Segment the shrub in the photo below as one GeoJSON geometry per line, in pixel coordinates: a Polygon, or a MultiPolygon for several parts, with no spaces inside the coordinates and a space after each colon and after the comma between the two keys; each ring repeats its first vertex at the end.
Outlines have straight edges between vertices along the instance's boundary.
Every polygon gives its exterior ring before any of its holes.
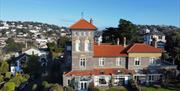
{"type": "Polygon", "coordinates": [[[26,74],[23,76],[27,79],[29,79],[31,77],[27,74],[26,74]]]}
{"type": "Polygon", "coordinates": [[[69,86],[65,87],[66,90],[64,91],[74,91],[72,90],[74,89],[69,86]]]}
{"type": "Polygon", "coordinates": [[[9,82],[5,83],[5,84],[3,88],[3,91],[14,91],[15,89],[15,83],[13,82],[9,82]]]}
{"type": "Polygon", "coordinates": [[[6,79],[10,79],[12,74],[10,73],[12,72],[6,72],[5,77],[6,79]]]}
{"type": "Polygon", "coordinates": [[[63,91],[63,87],[58,84],[52,84],[51,88],[50,86],[50,91],[63,91]]]}
{"type": "Polygon", "coordinates": [[[35,91],[37,88],[37,84],[33,84],[32,89],[32,91],[35,91]]]}
{"type": "Polygon", "coordinates": [[[42,84],[42,85],[44,89],[48,89],[50,86],[48,82],[47,81],[43,81],[42,84]]]}
{"type": "Polygon", "coordinates": [[[9,80],[10,82],[14,82],[16,85],[16,87],[19,87],[20,84],[26,81],[27,81],[27,79],[20,75],[18,75],[9,80]]]}
{"type": "Polygon", "coordinates": [[[0,75],[0,83],[4,81],[3,77],[4,76],[0,75]]]}

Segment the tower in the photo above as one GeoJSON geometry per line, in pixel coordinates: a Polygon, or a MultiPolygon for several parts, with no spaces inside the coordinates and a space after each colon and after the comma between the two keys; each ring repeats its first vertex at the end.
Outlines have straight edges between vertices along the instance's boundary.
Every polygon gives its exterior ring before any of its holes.
{"type": "Polygon", "coordinates": [[[91,22],[89,22],[84,19],[81,19],[74,24],[69,27],[70,30],[72,35],[72,70],[87,70],[91,69],[93,64],[92,65],[93,54],[94,36],[94,32],[97,28],[92,24],[92,19],[91,22]]]}

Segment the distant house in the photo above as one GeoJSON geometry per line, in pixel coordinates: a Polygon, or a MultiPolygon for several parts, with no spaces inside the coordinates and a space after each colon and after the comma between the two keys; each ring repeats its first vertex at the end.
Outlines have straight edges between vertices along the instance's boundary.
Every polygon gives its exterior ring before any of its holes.
{"type": "Polygon", "coordinates": [[[11,61],[10,66],[10,72],[14,75],[16,75],[16,73],[20,73],[24,70],[22,70],[22,65],[20,64],[27,61],[27,55],[24,53],[22,54],[17,57],[12,57],[10,63],[11,61]]]}
{"type": "MultiPolygon", "coordinates": [[[[156,48],[152,46],[142,43],[135,43],[130,45],[126,45],[126,40],[124,37],[124,45],[118,45],[120,44],[115,45],[105,44],[101,43],[102,39],[103,38],[99,38],[97,43],[94,42],[94,32],[97,28],[92,24],[92,21],[89,22],[84,19],[80,19],[80,20],[71,26],[70,27],[71,32],[72,36],[71,48],[71,54],[68,54],[72,56],[69,59],[67,55],[66,61],[71,61],[70,65],[72,69],[70,71],[63,74],[63,86],[73,86],[76,90],[83,91],[87,91],[89,84],[93,83],[95,87],[107,87],[111,85],[113,86],[128,85],[129,80],[133,79],[134,80],[140,83],[152,83],[161,81],[165,77],[163,71],[164,73],[166,69],[174,70],[175,71],[171,73],[168,75],[174,76],[176,68],[176,66],[171,64],[166,63],[161,60],[161,56],[163,51],[159,48],[156,48]]],[[[67,45],[66,50],[67,50],[69,45],[67,45]]]]}
{"type": "Polygon", "coordinates": [[[48,41],[47,39],[38,38],[35,40],[38,47],[39,48],[47,48],[47,45],[46,45],[48,41]]]}
{"type": "Polygon", "coordinates": [[[147,29],[144,31],[146,31],[144,35],[144,43],[149,45],[153,45],[157,47],[158,48],[164,48],[165,46],[166,41],[165,36],[163,33],[157,30],[155,30],[151,31],[147,29]]]}
{"type": "Polygon", "coordinates": [[[11,60],[11,64],[10,69],[13,75],[14,73],[14,75],[18,72],[22,72],[22,63],[27,62],[25,61],[29,61],[28,58],[30,55],[35,55],[39,57],[39,61],[41,62],[41,66],[46,67],[47,65],[48,60],[47,55],[48,57],[48,52],[46,51],[40,50],[35,48],[31,48],[27,50],[23,52],[23,53],[16,57],[13,57],[11,60]]]}

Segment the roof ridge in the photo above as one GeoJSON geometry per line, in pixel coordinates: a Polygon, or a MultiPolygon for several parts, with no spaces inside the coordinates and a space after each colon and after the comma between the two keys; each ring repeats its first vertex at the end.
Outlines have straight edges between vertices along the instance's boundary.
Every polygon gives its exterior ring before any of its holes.
{"type": "Polygon", "coordinates": [[[84,19],[81,19],[75,22],[75,23],[68,27],[71,29],[83,29],[96,30],[97,29],[95,25],[91,24],[91,23],[84,19]]]}
{"type": "Polygon", "coordinates": [[[127,54],[131,49],[132,51],[132,48],[137,44],[135,43],[127,50],[127,54]]]}

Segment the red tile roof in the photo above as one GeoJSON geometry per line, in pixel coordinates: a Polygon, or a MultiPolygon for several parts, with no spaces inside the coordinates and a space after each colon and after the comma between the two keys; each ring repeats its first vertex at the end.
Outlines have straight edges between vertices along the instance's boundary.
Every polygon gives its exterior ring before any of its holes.
{"type": "Polygon", "coordinates": [[[110,57],[123,56],[127,56],[127,54],[123,52],[124,47],[120,45],[108,45],[102,44],[100,45],[94,45],[94,57],[110,57]]]}
{"type": "Polygon", "coordinates": [[[129,53],[162,53],[162,50],[160,48],[156,48],[152,46],[144,44],[145,43],[136,43],[132,45],[127,51],[129,53]]]}
{"type": "Polygon", "coordinates": [[[122,73],[125,74],[132,74],[136,72],[133,70],[129,70],[122,68],[97,68],[92,70],[78,71],[72,71],[65,74],[65,76],[83,76],[98,75],[109,75],[122,73]]]}
{"type": "Polygon", "coordinates": [[[92,24],[84,19],[81,19],[74,24],[69,27],[70,29],[75,30],[79,30],[77,29],[82,30],[82,29],[89,30],[96,30],[97,28],[92,24]]]}
{"type": "Polygon", "coordinates": [[[154,46],[147,45],[143,43],[137,43],[129,45],[126,47],[121,46],[123,45],[115,45],[103,44],[97,45],[99,44],[94,44],[94,57],[112,57],[123,56],[127,56],[128,53],[162,53],[163,51],[162,49],[153,47],[154,46]]]}

